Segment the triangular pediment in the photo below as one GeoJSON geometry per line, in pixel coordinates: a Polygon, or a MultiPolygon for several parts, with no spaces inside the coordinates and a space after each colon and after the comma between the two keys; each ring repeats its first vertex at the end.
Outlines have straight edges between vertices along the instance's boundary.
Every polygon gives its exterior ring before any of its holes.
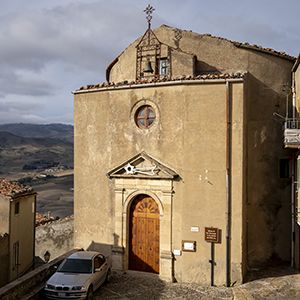
{"type": "Polygon", "coordinates": [[[107,173],[109,178],[138,178],[159,179],[174,179],[179,176],[176,172],[155,159],[144,152],[139,153],[139,154],[124,162],[117,167],[107,173]]]}

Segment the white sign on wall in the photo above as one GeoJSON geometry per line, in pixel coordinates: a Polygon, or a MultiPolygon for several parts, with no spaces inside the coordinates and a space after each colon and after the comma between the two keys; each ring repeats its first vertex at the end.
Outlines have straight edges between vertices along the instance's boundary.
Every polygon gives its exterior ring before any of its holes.
{"type": "Polygon", "coordinates": [[[199,227],[197,226],[192,226],[191,228],[191,232],[199,232],[199,227]]]}

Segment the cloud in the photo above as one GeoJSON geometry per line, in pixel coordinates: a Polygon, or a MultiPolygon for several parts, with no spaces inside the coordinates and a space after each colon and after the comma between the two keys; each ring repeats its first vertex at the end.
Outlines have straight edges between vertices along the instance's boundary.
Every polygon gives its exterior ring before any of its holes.
{"type": "Polygon", "coordinates": [[[69,64],[79,66],[87,69],[96,68],[96,62],[100,59],[109,59],[112,55],[112,48],[116,51],[121,51],[120,38],[126,37],[126,43],[131,34],[137,30],[131,30],[139,25],[137,21],[133,22],[136,16],[136,10],[132,10],[128,5],[122,5],[119,0],[119,7],[116,11],[113,4],[100,5],[97,2],[88,4],[78,3],[38,11],[22,12],[18,12],[12,15],[8,15],[0,20],[0,63],[13,67],[38,71],[45,67],[45,64],[52,61],[60,61],[65,64],[69,64]],[[125,22],[126,15],[126,26],[120,26],[121,21],[125,22]]]}
{"type": "Polygon", "coordinates": [[[19,69],[9,70],[8,68],[2,67],[0,74],[0,85],[2,96],[11,94],[20,95],[42,96],[46,96],[53,95],[52,88],[53,88],[51,84],[38,74],[19,69]]]}
{"type": "Polygon", "coordinates": [[[214,29],[219,28],[218,30],[221,34],[223,36],[239,41],[244,42],[248,42],[252,44],[257,44],[267,48],[270,47],[276,50],[284,50],[285,45],[284,41],[286,41],[287,37],[286,33],[275,28],[264,22],[251,20],[251,18],[244,18],[241,16],[236,16],[229,16],[231,17],[220,16],[214,19],[210,19],[210,24],[213,25],[214,29]]]}
{"type": "Polygon", "coordinates": [[[43,117],[39,116],[38,114],[34,114],[34,112],[37,112],[43,109],[43,105],[39,102],[35,101],[31,101],[27,99],[24,100],[22,96],[18,101],[6,100],[0,99],[0,117],[1,123],[25,122],[39,123],[43,121],[43,117]]]}
{"type": "Polygon", "coordinates": [[[37,123],[69,123],[69,124],[73,123],[73,113],[72,96],[70,95],[69,99],[65,97],[60,97],[52,99],[52,103],[48,103],[48,98],[46,101],[42,101],[38,98],[33,98],[29,96],[19,96],[17,100],[13,95],[0,99],[0,123],[12,123],[16,122],[37,123]]]}
{"type": "Polygon", "coordinates": [[[41,109],[42,107],[41,103],[37,102],[30,101],[26,100],[26,102],[22,101],[4,101],[0,102],[0,111],[3,112],[23,112],[27,113],[37,109],[41,109]]]}
{"type": "Polygon", "coordinates": [[[35,97],[52,95],[55,90],[67,79],[66,74],[72,70],[82,74],[89,73],[98,73],[98,78],[104,79],[105,68],[127,45],[129,41],[137,37],[137,28],[143,28],[145,22],[142,18],[137,19],[137,8],[118,1],[118,11],[114,5],[99,0],[98,2],[76,2],[44,9],[18,10],[0,17],[0,89],[2,95],[17,94],[31,95],[35,97]],[[53,77],[47,75],[47,69],[54,64],[61,66],[57,69],[58,73],[53,77]],[[122,21],[127,26],[121,26],[122,21]]]}
{"type": "MultiPolygon", "coordinates": [[[[100,82],[105,80],[105,68],[109,63],[146,30],[147,25],[143,11],[149,1],[131,0],[62,0],[41,1],[37,0],[10,0],[1,2],[0,24],[0,122],[30,120],[44,123],[52,120],[68,122],[72,121],[72,98],[71,91],[85,84],[100,82]]],[[[171,1],[153,0],[152,4],[156,9],[152,20],[153,28],[163,23],[201,33],[210,33],[239,41],[246,41],[281,50],[297,55],[299,50],[299,26],[297,22],[297,0],[289,0],[295,9],[291,10],[283,2],[266,0],[262,2],[257,0],[252,2],[233,0],[228,2],[195,0],[182,1],[178,0],[171,1]],[[262,9],[258,9],[258,3],[262,9]]]]}

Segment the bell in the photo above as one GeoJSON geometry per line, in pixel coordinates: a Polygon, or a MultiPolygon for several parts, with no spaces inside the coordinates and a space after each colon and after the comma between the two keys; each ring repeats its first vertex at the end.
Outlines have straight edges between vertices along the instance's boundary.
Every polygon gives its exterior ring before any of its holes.
{"type": "Polygon", "coordinates": [[[153,68],[152,68],[150,60],[148,59],[146,63],[145,64],[145,68],[144,66],[143,72],[148,73],[153,73],[153,68]]]}

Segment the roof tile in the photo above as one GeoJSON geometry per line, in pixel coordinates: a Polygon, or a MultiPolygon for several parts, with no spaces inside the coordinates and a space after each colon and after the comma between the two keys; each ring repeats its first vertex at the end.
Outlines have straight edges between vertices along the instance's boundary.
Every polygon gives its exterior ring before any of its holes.
{"type": "Polygon", "coordinates": [[[145,79],[141,79],[134,81],[128,82],[127,80],[120,82],[116,83],[112,82],[105,82],[92,85],[92,84],[84,86],[82,86],[77,90],[75,92],[86,90],[95,89],[107,88],[112,87],[131,86],[135,86],[141,84],[154,83],[167,82],[184,81],[189,80],[187,81],[200,80],[206,80],[227,79],[244,78],[246,72],[236,72],[234,73],[215,73],[203,74],[195,76],[186,76],[184,75],[176,77],[172,79],[168,79],[167,77],[157,78],[145,79]]]}
{"type": "Polygon", "coordinates": [[[0,194],[6,196],[12,197],[23,194],[32,193],[33,191],[32,187],[29,186],[25,186],[15,181],[9,181],[5,179],[0,179],[0,194]]]}

